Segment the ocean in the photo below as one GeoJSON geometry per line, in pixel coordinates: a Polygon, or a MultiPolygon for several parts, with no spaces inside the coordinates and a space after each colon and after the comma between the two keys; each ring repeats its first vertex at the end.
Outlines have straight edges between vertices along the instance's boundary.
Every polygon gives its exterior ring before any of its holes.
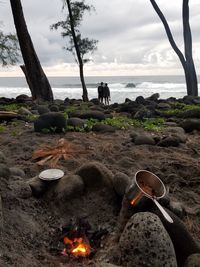
{"type": "MultiPolygon", "coordinates": [[[[155,93],[160,93],[160,98],[165,99],[171,97],[181,98],[187,94],[184,76],[104,76],[106,77],[98,76],[91,76],[89,77],[85,77],[88,93],[89,99],[96,98],[97,96],[97,88],[100,82],[108,83],[110,89],[111,95],[111,103],[123,103],[126,98],[133,100],[138,96],[148,97],[155,93]],[[135,87],[128,87],[126,86],[134,83],[135,87]]],[[[65,99],[66,97],[70,98],[81,99],[82,95],[82,91],[79,77],[69,77],[48,77],[50,84],[51,84],[54,96],[54,99],[65,99]]],[[[30,96],[30,91],[24,77],[0,77],[0,97],[5,97],[14,98],[20,94],[26,94],[30,96]]]]}

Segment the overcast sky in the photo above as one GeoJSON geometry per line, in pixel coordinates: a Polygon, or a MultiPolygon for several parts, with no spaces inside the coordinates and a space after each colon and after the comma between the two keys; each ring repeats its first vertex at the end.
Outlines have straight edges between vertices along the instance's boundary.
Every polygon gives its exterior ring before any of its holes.
{"type": "MultiPolygon", "coordinates": [[[[164,28],[149,0],[86,0],[86,3],[92,4],[95,7],[96,11],[89,15],[85,15],[81,29],[83,36],[93,38],[99,40],[98,49],[91,57],[92,61],[85,65],[85,75],[92,75],[176,75],[183,74],[182,67],[176,55],[169,44],[164,28]]],[[[50,25],[64,18],[64,13],[61,12],[62,0],[21,0],[28,29],[35,47],[37,53],[45,72],[49,76],[79,76],[78,68],[71,54],[62,49],[67,40],[62,39],[59,31],[50,31],[50,25]]],[[[176,42],[181,50],[183,49],[182,26],[181,14],[182,4],[182,0],[169,1],[163,0],[157,0],[157,3],[167,18],[176,42]]],[[[193,55],[198,75],[199,75],[200,61],[200,0],[190,0],[190,23],[193,36],[193,55]]],[[[2,30],[6,33],[15,31],[9,0],[1,0],[0,4],[1,8],[1,20],[3,23],[2,30]]],[[[17,66],[13,68],[0,68],[0,76],[23,76],[21,69],[17,66]]]]}

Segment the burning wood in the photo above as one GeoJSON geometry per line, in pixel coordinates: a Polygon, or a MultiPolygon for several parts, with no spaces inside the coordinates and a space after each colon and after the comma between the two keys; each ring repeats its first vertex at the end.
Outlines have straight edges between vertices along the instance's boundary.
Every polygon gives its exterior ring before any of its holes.
{"type": "Polygon", "coordinates": [[[85,257],[89,255],[91,251],[91,248],[88,240],[86,236],[78,237],[80,238],[75,238],[72,240],[65,236],[63,241],[66,246],[63,251],[62,254],[65,255],[72,255],[76,257],[85,257]]]}
{"type": "Polygon", "coordinates": [[[72,144],[67,141],[63,138],[60,138],[56,144],[57,145],[43,145],[39,148],[34,151],[33,154],[32,158],[35,160],[39,160],[37,162],[38,165],[42,165],[46,164],[53,168],[57,166],[58,166],[58,161],[62,159],[66,160],[73,157],[78,154],[82,153],[86,153],[85,151],[79,150],[72,144]]]}

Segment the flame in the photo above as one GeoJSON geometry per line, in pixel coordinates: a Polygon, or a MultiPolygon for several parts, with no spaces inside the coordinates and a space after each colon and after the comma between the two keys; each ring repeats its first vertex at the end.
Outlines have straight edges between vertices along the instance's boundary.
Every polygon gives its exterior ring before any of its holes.
{"type": "Polygon", "coordinates": [[[132,204],[130,205],[135,205],[138,200],[142,197],[142,192],[139,192],[137,196],[136,197],[132,199],[130,203],[132,204]]]}
{"type": "Polygon", "coordinates": [[[64,241],[63,239],[64,244],[69,245],[70,245],[70,247],[69,249],[65,248],[62,254],[67,255],[67,251],[70,255],[70,253],[77,257],[84,257],[90,254],[91,248],[89,244],[87,243],[87,239],[85,238],[86,241],[84,242],[83,238],[75,238],[72,240],[67,237],[64,237],[64,241]]]}

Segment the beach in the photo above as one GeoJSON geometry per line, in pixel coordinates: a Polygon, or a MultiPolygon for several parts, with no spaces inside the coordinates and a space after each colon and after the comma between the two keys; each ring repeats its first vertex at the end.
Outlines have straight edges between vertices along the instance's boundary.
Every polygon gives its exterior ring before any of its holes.
{"type": "MultiPolygon", "coordinates": [[[[155,93],[159,93],[161,98],[165,99],[172,96],[177,98],[181,98],[187,94],[186,90],[185,81],[183,76],[98,76],[91,76],[85,78],[88,91],[89,100],[97,97],[97,88],[100,82],[108,83],[111,93],[111,103],[123,103],[127,97],[128,98],[134,101],[137,96],[141,95],[144,97],[148,97],[155,93]]],[[[79,77],[49,77],[50,84],[51,84],[55,100],[56,99],[61,99],[63,100],[68,97],[69,98],[82,99],[82,90],[79,77]]],[[[30,91],[26,83],[25,78],[21,77],[0,77],[0,97],[15,97],[21,94],[26,94],[30,96],[30,91]]]]}
{"type": "MultiPolygon", "coordinates": [[[[158,130],[160,123],[150,124],[153,118],[148,118],[144,124],[126,124],[130,122],[130,116],[136,115],[142,105],[134,101],[110,106],[99,105],[92,102],[87,103],[87,107],[82,101],[70,100],[65,103],[61,100],[51,104],[21,103],[24,108],[15,110],[19,117],[2,121],[0,136],[0,175],[1,214],[0,218],[2,235],[0,265],[6,267],[15,266],[48,267],[67,266],[104,266],[108,260],[117,266],[126,266],[122,259],[119,255],[113,252],[115,243],[112,239],[118,225],[117,235],[121,234],[121,228],[135,212],[128,214],[121,218],[122,210],[130,211],[130,207],[126,210],[123,198],[128,186],[132,184],[135,173],[139,170],[148,170],[157,175],[164,183],[167,189],[167,194],[162,203],[174,219],[174,223],[168,229],[176,249],[176,253],[183,251],[182,256],[171,256],[174,261],[178,260],[180,266],[190,254],[200,251],[198,245],[200,241],[199,203],[199,155],[200,151],[199,140],[200,135],[198,130],[192,130],[187,127],[179,124],[186,116],[187,110],[180,113],[182,117],[178,117],[166,116],[162,130],[158,130]],[[86,218],[94,232],[100,229],[104,235],[98,248],[96,244],[94,256],[79,259],[61,255],[60,241],[61,231],[74,218],[86,218]],[[42,158],[34,159],[34,152],[40,148],[55,149],[58,144],[65,144],[65,148],[61,147],[61,155],[64,148],[70,150],[64,157],[52,158],[57,164],[53,166],[42,158]],[[63,170],[65,176],[60,180],[45,182],[38,178],[40,172],[49,168],[57,168],[63,170]],[[54,123],[61,123],[59,132],[56,131],[55,124],[43,127],[45,131],[38,130],[33,119],[34,115],[43,110],[44,123],[50,120],[51,116],[57,118],[54,123]],[[58,112],[64,105],[69,111],[67,124],[71,125],[67,131],[62,132],[62,111],[58,112]],[[103,123],[105,119],[112,124],[107,125],[103,123]],[[187,241],[183,245],[182,237],[187,241]],[[43,159],[43,164],[36,163],[43,159]],[[179,230],[174,233],[174,226],[179,230]],[[117,115],[119,119],[111,119],[117,115]],[[99,125],[96,121],[103,121],[99,125]],[[49,114],[46,109],[52,110],[49,114]],[[90,126],[94,121],[96,125],[90,126]],[[175,240],[179,240],[178,245],[175,240]]],[[[157,95],[149,99],[143,100],[139,97],[137,101],[143,102],[143,106],[148,108],[150,103],[158,108],[162,112],[167,107],[173,110],[173,102],[160,102],[157,95]]],[[[157,209],[153,210],[151,205],[139,214],[157,214],[157,209]]],[[[185,106],[188,101],[195,101],[199,100],[187,98],[181,102],[175,103],[176,107],[185,106]]],[[[158,241],[161,234],[155,231],[153,242],[162,248],[158,241]]],[[[149,261],[155,261],[148,253],[152,253],[151,248],[143,257],[149,261]]],[[[162,215],[158,215],[164,226],[166,222],[162,215]]],[[[165,250],[163,256],[165,260],[169,261],[165,250]]],[[[146,116],[143,111],[139,116],[146,116]]],[[[188,118],[187,123],[192,119],[188,118]]]]}

